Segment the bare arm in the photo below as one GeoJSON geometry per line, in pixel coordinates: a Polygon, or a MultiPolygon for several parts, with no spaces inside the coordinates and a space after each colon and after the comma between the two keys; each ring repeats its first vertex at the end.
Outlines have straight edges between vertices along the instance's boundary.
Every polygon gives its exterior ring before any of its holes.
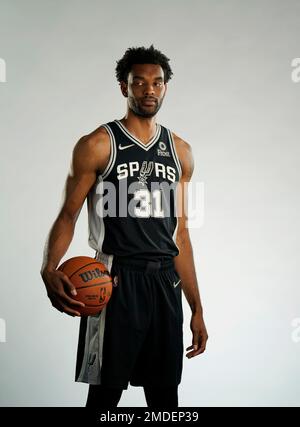
{"type": "Polygon", "coordinates": [[[193,334],[193,341],[191,346],[185,350],[193,350],[186,355],[190,358],[197,355],[205,351],[206,343],[208,337],[203,317],[203,310],[197,280],[193,255],[193,251],[188,228],[188,216],[186,211],[187,205],[187,185],[193,175],[194,164],[192,152],[190,145],[175,135],[174,138],[178,155],[182,169],[182,175],[180,181],[177,195],[178,211],[178,224],[176,242],[179,249],[179,255],[175,257],[175,267],[181,279],[183,291],[192,311],[190,327],[193,334]]]}
{"type": "Polygon", "coordinates": [[[81,210],[86,197],[90,189],[95,182],[98,170],[103,170],[108,160],[109,152],[109,144],[107,140],[106,130],[93,135],[81,138],[75,146],[73,152],[70,170],[66,181],[62,206],[58,215],[50,231],[45,245],[42,265],[41,270],[41,275],[45,283],[48,295],[54,307],[71,315],[79,315],[75,308],[83,305],[71,298],[67,293],[76,295],[76,290],[65,274],[56,270],[57,266],[69,247],[73,237],[76,222],[81,210]]]}

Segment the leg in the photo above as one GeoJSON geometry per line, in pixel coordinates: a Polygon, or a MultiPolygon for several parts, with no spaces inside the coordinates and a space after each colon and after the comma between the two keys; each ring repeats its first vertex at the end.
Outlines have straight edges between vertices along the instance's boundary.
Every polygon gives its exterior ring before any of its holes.
{"type": "Polygon", "coordinates": [[[146,400],[148,407],[165,407],[163,408],[171,407],[173,408],[178,407],[178,386],[164,387],[154,387],[144,386],[144,391],[146,400]]]}
{"type": "Polygon", "coordinates": [[[122,394],[123,390],[122,388],[112,388],[101,385],[90,385],[89,388],[86,406],[88,408],[98,409],[99,408],[117,407],[122,394]]]}

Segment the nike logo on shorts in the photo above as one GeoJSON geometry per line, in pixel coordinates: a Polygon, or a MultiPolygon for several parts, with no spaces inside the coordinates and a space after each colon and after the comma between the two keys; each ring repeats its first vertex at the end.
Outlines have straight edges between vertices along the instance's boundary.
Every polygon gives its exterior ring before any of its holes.
{"type": "Polygon", "coordinates": [[[124,146],[123,147],[120,143],[118,147],[120,150],[123,150],[127,148],[129,148],[135,145],[136,144],[132,144],[124,146]]]}
{"type": "Polygon", "coordinates": [[[176,288],[177,286],[181,281],[181,278],[176,284],[174,280],[173,285],[173,287],[176,288]]]}

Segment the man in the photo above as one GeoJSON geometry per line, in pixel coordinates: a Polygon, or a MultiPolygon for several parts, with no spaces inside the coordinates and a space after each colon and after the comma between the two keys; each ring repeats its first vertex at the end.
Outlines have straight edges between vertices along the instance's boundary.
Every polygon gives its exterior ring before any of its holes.
{"type": "Polygon", "coordinates": [[[41,272],[50,300],[55,308],[72,316],[79,316],[77,309],[82,305],[71,297],[77,293],[69,278],[55,269],[71,243],[77,218],[86,198],[89,218],[89,244],[96,252],[95,258],[104,263],[113,277],[114,285],[110,301],[98,316],[81,317],[76,370],[76,380],[90,384],[86,407],[110,407],[117,406],[123,390],[129,385],[143,386],[148,407],[178,407],[178,386],[181,380],[183,348],[183,316],[181,294],[183,290],[192,311],[190,325],[192,333],[192,344],[186,350],[188,359],[204,352],[208,337],[203,316],[185,210],[187,196],[184,184],[190,180],[193,170],[193,159],[190,145],[155,121],[165,96],[168,82],[173,74],[167,57],[151,45],[150,48],[129,48],[117,63],[116,74],[123,95],[127,100],[127,112],[124,118],[104,124],[88,135],[81,138],[74,148],[70,173],[67,179],[64,202],[47,240],[41,272]]]}

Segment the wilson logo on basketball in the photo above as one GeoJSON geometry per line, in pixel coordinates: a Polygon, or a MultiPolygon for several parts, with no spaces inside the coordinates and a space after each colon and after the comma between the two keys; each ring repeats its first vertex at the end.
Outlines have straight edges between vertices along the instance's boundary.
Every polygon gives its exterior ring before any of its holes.
{"type": "Polygon", "coordinates": [[[85,283],[96,278],[98,278],[109,275],[107,271],[100,271],[100,269],[96,268],[97,269],[85,271],[84,273],[78,274],[85,283]]]}

